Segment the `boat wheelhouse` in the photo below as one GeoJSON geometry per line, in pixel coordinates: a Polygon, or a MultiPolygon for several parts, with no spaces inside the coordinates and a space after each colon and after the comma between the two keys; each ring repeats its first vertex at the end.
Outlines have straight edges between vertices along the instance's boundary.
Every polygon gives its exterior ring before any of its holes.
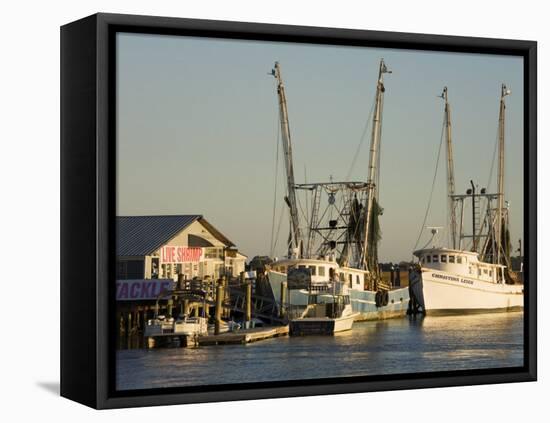
{"type": "Polygon", "coordinates": [[[444,248],[431,248],[415,251],[414,253],[422,266],[430,269],[452,274],[461,275],[484,282],[490,283],[501,284],[505,284],[505,266],[496,264],[479,261],[477,252],[450,249],[444,248]]]}

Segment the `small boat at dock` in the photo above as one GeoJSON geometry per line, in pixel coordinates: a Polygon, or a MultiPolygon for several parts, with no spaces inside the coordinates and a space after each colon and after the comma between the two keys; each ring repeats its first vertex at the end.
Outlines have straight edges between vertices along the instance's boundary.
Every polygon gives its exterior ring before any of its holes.
{"type": "Polygon", "coordinates": [[[193,336],[204,335],[208,333],[208,328],[207,319],[204,317],[199,317],[181,316],[176,319],[160,315],[153,319],[148,319],[144,332],[144,337],[152,337],[161,335],[188,336],[193,336]]]}
{"type": "Polygon", "coordinates": [[[290,320],[290,336],[317,335],[333,335],[336,333],[351,330],[354,320],[360,313],[353,312],[350,300],[349,290],[345,284],[340,282],[332,283],[311,283],[308,290],[309,303],[300,318],[290,320]]]}

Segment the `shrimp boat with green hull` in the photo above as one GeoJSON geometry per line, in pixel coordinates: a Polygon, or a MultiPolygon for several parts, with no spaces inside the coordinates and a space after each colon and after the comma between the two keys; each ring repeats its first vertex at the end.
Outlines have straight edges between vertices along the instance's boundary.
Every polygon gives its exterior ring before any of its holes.
{"type": "MultiPolygon", "coordinates": [[[[379,156],[383,99],[385,89],[383,80],[384,74],[391,73],[381,59],[379,69],[373,113],[367,182],[357,181],[334,182],[331,177],[328,182],[296,184],[294,177],[291,140],[285,89],[282,79],[280,65],[276,62],[271,74],[276,78],[279,103],[279,114],[287,184],[285,201],[288,207],[290,226],[287,257],[275,260],[266,272],[275,300],[285,297],[292,307],[301,307],[304,312],[301,325],[305,324],[303,319],[312,319],[312,313],[325,313],[330,306],[324,305],[329,295],[311,295],[311,286],[342,286],[346,288],[345,301],[349,300],[350,307],[342,309],[342,314],[336,319],[373,320],[405,316],[409,303],[408,288],[396,288],[382,278],[378,260],[378,246],[381,236],[379,221],[382,209],[379,205],[379,156]],[[306,204],[310,204],[310,209],[299,217],[298,195],[306,196],[306,204]],[[313,307],[312,298],[322,306],[313,307]],[[295,280],[296,270],[300,273],[299,280],[295,280]]],[[[333,331],[341,325],[335,322],[333,331]]]]}

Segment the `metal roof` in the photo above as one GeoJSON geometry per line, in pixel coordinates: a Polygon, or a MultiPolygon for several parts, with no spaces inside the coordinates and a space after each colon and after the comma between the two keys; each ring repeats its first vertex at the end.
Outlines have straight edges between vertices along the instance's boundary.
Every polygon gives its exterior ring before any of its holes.
{"type": "Polygon", "coordinates": [[[165,216],[162,215],[158,216],[117,216],[117,256],[144,256],[149,255],[166,243],[191,224],[197,220],[211,232],[215,237],[228,246],[233,246],[233,243],[219,232],[200,215],[175,215],[165,216]]]}

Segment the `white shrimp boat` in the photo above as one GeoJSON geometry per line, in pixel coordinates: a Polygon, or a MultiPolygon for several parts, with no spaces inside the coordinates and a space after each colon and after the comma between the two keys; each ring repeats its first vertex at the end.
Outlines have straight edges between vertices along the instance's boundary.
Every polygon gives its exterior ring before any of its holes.
{"type": "MultiPolygon", "coordinates": [[[[394,287],[391,281],[383,281],[378,262],[378,245],[380,238],[379,217],[382,213],[378,200],[378,170],[383,98],[385,90],[383,81],[384,73],[390,73],[382,59],[379,68],[372,124],[369,161],[367,170],[368,178],[366,182],[336,182],[331,179],[327,182],[296,184],[294,178],[291,142],[286,97],[279,64],[275,63],[272,73],[276,80],[279,103],[279,111],[287,184],[287,195],[285,199],[289,211],[290,227],[287,257],[275,260],[266,272],[275,300],[286,298],[280,289],[288,289],[287,301],[294,307],[311,308],[309,291],[310,284],[344,284],[348,290],[353,318],[357,320],[372,320],[405,316],[409,303],[409,288],[394,287]],[[299,193],[312,208],[305,213],[305,218],[300,222],[298,208],[299,193]],[[291,280],[292,271],[301,271],[302,281],[291,280]]],[[[279,301],[281,307],[286,307],[279,301]]]]}
{"type": "MultiPolygon", "coordinates": [[[[503,84],[500,102],[498,188],[496,194],[488,194],[485,188],[477,191],[473,182],[465,195],[454,195],[454,175],[451,138],[450,111],[446,87],[442,96],[445,101],[446,119],[448,194],[449,199],[451,239],[452,248],[432,247],[418,250],[413,253],[419,260],[419,267],[410,274],[409,282],[416,311],[431,314],[502,312],[521,310],[524,304],[523,287],[517,274],[511,271],[511,267],[508,222],[508,207],[504,207],[504,126],[505,98],[510,92],[503,84]],[[471,199],[472,221],[472,230],[470,235],[464,235],[464,202],[471,199]],[[471,249],[467,250],[462,247],[466,240],[471,240],[471,249]],[[485,202],[485,214],[480,214],[481,202],[485,202]],[[456,215],[460,209],[460,217],[458,225],[456,215]]],[[[435,240],[438,230],[433,227],[431,244],[435,240]]]]}

